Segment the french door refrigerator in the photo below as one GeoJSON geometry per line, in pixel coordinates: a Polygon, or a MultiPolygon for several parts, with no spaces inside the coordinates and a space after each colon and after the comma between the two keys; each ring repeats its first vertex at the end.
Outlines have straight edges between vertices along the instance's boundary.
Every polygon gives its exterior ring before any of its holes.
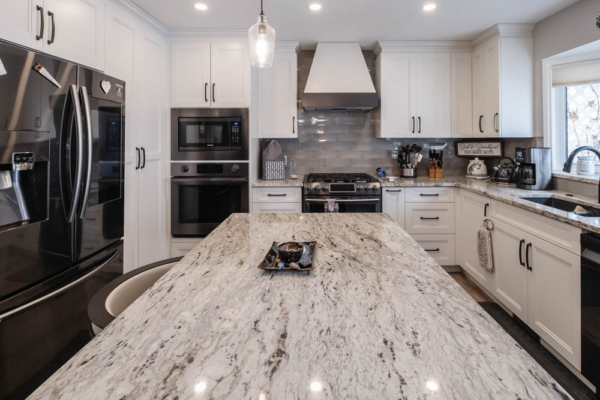
{"type": "Polygon", "coordinates": [[[122,252],[124,216],[124,82],[79,66],[0,42],[0,397],[24,397],[33,383],[44,380],[67,348],[90,327],[86,310],[91,297],[108,282],[122,274],[122,252]]]}

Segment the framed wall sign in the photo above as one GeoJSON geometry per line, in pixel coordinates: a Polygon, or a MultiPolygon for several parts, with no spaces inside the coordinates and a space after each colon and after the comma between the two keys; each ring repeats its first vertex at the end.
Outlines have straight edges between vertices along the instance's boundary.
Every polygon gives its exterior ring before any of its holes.
{"type": "Polygon", "coordinates": [[[503,141],[486,141],[484,142],[455,142],[456,149],[455,154],[460,157],[503,157],[503,141]]]}

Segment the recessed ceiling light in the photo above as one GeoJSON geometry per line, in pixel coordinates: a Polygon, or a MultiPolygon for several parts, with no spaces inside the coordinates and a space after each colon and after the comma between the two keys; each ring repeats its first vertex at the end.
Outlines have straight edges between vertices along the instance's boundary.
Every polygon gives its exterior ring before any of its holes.
{"type": "Polygon", "coordinates": [[[309,9],[313,11],[318,11],[322,9],[322,5],[317,3],[314,3],[309,5],[309,9]]]}
{"type": "Polygon", "coordinates": [[[422,9],[425,11],[431,11],[437,8],[436,4],[431,3],[423,6],[422,9]]]}
{"type": "Polygon", "coordinates": [[[196,9],[200,10],[204,10],[203,11],[208,9],[208,6],[205,4],[201,3],[197,3],[194,5],[196,9]]]}

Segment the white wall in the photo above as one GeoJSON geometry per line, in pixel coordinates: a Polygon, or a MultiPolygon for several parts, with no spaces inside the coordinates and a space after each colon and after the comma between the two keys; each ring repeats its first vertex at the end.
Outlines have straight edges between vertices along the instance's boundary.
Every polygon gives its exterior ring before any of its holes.
{"type": "Polygon", "coordinates": [[[600,40],[600,32],[595,25],[596,18],[600,12],[600,0],[581,0],[571,6],[537,23],[533,33],[534,45],[534,58],[535,122],[535,133],[537,137],[543,135],[542,94],[542,60],[555,55],[589,43],[600,40]]]}

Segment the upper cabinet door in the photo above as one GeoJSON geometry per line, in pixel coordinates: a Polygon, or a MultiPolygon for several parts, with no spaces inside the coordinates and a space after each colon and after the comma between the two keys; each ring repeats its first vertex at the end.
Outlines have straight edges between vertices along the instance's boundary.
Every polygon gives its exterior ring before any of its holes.
{"type": "Polygon", "coordinates": [[[206,108],[211,106],[211,47],[210,43],[171,43],[171,107],[176,108],[206,108]]]}
{"type": "Polygon", "coordinates": [[[45,17],[45,13],[43,7],[43,0],[16,0],[12,1],[3,1],[0,7],[0,38],[31,48],[38,50],[42,50],[45,37],[42,28],[42,21],[45,17]]]}
{"type": "Polygon", "coordinates": [[[377,136],[383,138],[411,138],[416,137],[417,128],[416,119],[416,55],[412,53],[391,53],[380,55],[377,61],[378,65],[378,85],[380,97],[380,122],[377,132],[377,136]]]}
{"type": "Polygon", "coordinates": [[[250,67],[249,55],[247,44],[237,43],[212,43],[211,48],[211,86],[210,94],[212,102],[212,107],[229,108],[245,108],[250,107],[251,101],[250,67]]]}
{"type": "Polygon", "coordinates": [[[272,68],[258,68],[258,132],[260,138],[294,138],[298,137],[297,124],[297,56],[296,52],[280,53],[276,52],[272,68]]]}
{"type": "Polygon", "coordinates": [[[483,137],[485,132],[484,128],[486,116],[485,115],[485,95],[484,56],[484,50],[482,46],[472,52],[472,95],[473,109],[472,114],[473,120],[472,127],[473,137],[483,137]]]}
{"type": "Polygon", "coordinates": [[[44,0],[45,23],[44,52],[77,63],[100,70],[104,70],[104,31],[105,21],[104,17],[105,9],[104,0],[44,0]]]}
{"type": "Polygon", "coordinates": [[[451,102],[452,106],[452,137],[472,137],[473,133],[472,114],[473,110],[472,105],[472,58],[471,53],[452,53],[452,60],[451,68],[452,76],[452,98],[451,102]]]}
{"type": "Polygon", "coordinates": [[[484,132],[482,136],[487,137],[499,137],[501,128],[500,123],[500,80],[499,75],[500,65],[499,54],[500,50],[499,45],[499,39],[492,39],[484,45],[484,97],[485,109],[483,121],[484,127],[484,132]]]}
{"type": "Polygon", "coordinates": [[[451,137],[451,61],[449,53],[418,53],[416,57],[416,81],[417,137],[451,137]]]}

